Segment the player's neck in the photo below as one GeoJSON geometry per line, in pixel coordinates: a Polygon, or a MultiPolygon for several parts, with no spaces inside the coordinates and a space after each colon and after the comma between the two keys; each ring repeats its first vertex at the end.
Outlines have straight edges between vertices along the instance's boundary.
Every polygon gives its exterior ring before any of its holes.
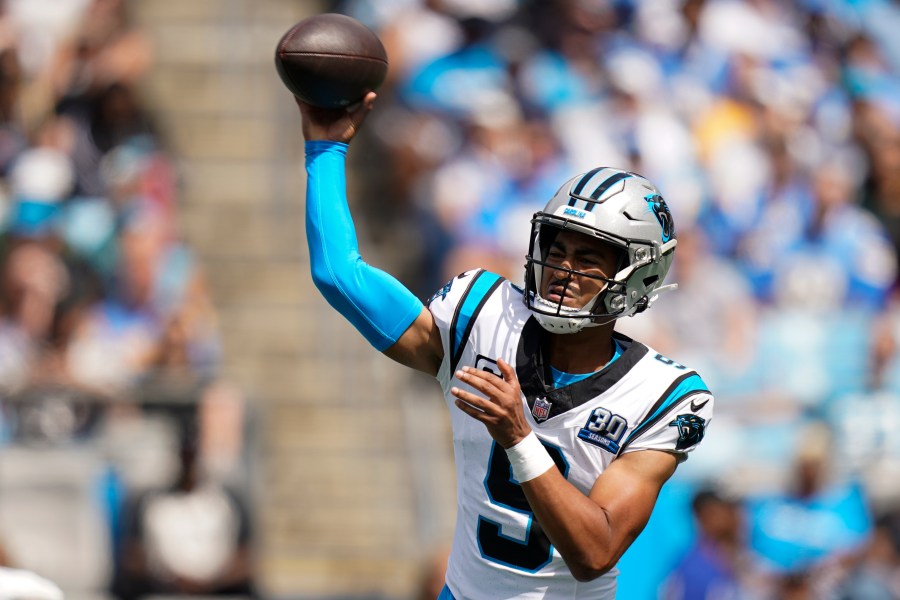
{"type": "Polygon", "coordinates": [[[549,362],[555,368],[561,371],[574,374],[594,372],[602,368],[611,361],[614,354],[614,346],[612,340],[614,323],[597,327],[586,328],[577,333],[567,334],[548,334],[547,348],[549,352],[549,362]]]}

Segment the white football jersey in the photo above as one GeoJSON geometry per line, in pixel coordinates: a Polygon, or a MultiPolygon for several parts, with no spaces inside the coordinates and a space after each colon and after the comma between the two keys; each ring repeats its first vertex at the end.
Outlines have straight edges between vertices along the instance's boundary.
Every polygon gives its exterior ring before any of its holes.
{"type": "Polygon", "coordinates": [[[453,375],[459,367],[469,366],[498,373],[497,359],[501,357],[517,371],[527,420],[567,480],[586,495],[607,465],[624,453],[648,449],[668,451],[684,456],[701,441],[713,411],[713,398],[702,379],[693,371],[624,336],[614,334],[623,351],[616,361],[587,378],[557,389],[544,383],[552,381],[541,351],[542,328],[524,304],[522,290],[495,274],[476,269],[456,277],[429,300],[428,305],[440,329],[445,355],[438,375],[451,415],[457,482],[457,520],[447,574],[447,586],[457,600],[544,599],[615,599],[617,569],[591,582],[578,582],[535,520],[520,486],[512,475],[506,452],[492,440],[484,425],[456,408],[450,390],[452,386],[465,387],[453,375]]]}

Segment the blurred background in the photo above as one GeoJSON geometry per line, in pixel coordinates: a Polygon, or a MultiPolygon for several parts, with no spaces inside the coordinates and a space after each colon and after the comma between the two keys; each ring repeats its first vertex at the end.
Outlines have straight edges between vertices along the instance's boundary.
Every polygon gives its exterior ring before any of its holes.
{"type": "Polygon", "coordinates": [[[438,386],[379,355],[323,301],[310,282],[303,229],[303,144],[296,107],[272,67],[275,42],[298,19],[327,10],[353,15],[380,33],[389,54],[390,71],[374,112],[349,154],[349,191],[364,256],[426,298],[452,275],[480,265],[521,283],[531,217],[569,176],[601,164],[638,171],[657,183],[673,212],[680,244],[670,279],[681,289],[617,328],[700,372],[717,396],[717,414],[703,445],[667,485],[646,531],[620,563],[620,598],[900,598],[900,297],[897,292],[900,215],[900,3],[884,0],[347,0],[3,0],[0,11],[0,566],[30,570],[55,582],[73,599],[214,596],[314,599],[434,599],[456,511],[450,433],[438,386]]]}

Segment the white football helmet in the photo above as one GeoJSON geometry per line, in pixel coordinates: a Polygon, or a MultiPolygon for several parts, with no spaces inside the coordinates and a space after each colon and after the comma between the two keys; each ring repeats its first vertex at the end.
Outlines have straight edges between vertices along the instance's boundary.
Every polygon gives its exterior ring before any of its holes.
{"type": "Polygon", "coordinates": [[[661,286],[672,262],[676,242],[674,225],[670,211],[656,187],[645,178],[637,174],[613,168],[600,167],[570,179],[558,191],[543,210],[534,214],[529,250],[526,256],[526,268],[524,301],[544,328],[554,333],[574,333],[586,327],[595,326],[638,313],[649,307],[664,290],[673,289],[675,285],[661,286]],[[556,234],[563,230],[572,230],[601,240],[622,251],[617,273],[611,278],[607,279],[568,269],[551,268],[604,281],[607,285],[581,309],[563,306],[562,301],[552,302],[540,296],[543,271],[551,244],[556,234]]]}

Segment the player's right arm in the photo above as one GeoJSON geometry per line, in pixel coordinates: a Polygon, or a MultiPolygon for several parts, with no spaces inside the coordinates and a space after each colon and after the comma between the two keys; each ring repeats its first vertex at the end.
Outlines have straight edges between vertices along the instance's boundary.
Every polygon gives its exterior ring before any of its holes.
{"type": "Polygon", "coordinates": [[[390,358],[417,370],[436,375],[443,359],[443,347],[438,327],[428,309],[394,277],[365,263],[359,255],[356,234],[347,203],[344,162],[347,146],[372,108],[376,94],[370,92],[360,105],[351,110],[318,109],[298,101],[303,119],[303,131],[306,142],[307,191],[306,206],[306,228],[313,282],[329,303],[354,325],[373,346],[390,358]]]}

